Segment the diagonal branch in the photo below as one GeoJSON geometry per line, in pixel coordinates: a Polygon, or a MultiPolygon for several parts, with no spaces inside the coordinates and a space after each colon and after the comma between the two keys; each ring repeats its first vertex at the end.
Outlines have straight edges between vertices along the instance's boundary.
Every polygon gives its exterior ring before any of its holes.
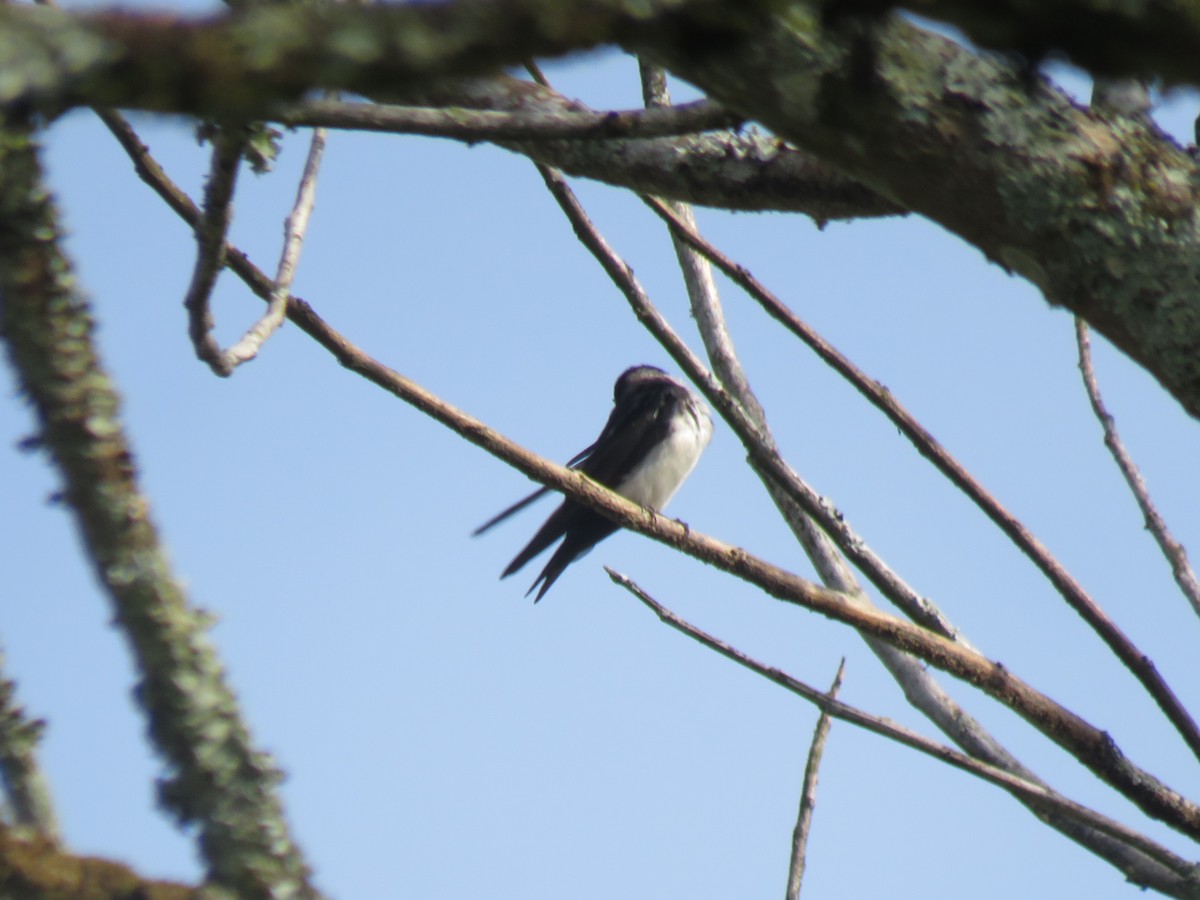
{"type": "Polygon", "coordinates": [[[797,604],[879,638],[974,685],[1004,703],[1149,815],[1200,839],[1200,808],[1147,772],[1129,761],[1109,736],[1051,700],[995,662],[924,629],[882,613],[849,605],[841,594],[829,591],[760,559],[742,549],[725,544],[672,519],[653,513],[598,485],[579,472],[567,469],[528,451],[394,371],[371,358],[325,324],[306,303],[296,300],[289,304],[289,318],[334,354],[342,365],[383,388],[535,480],[591,508],[618,524],[671,546],[760,587],[773,597],[797,604]]]}
{"type": "Polygon", "coordinates": [[[1075,326],[1079,358],[1079,366],[1091,406],[1103,429],[1104,441],[1130,489],[1144,517],[1146,527],[1151,533],[1171,567],[1176,583],[1200,616],[1200,584],[1188,561],[1186,550],[1173,536],[1154,504],[1138,468],[1121,441],[1115,422],[1102,400],[1093,368],[1087,323],[1076,317],[1075,326]]]}
{"type": "Polygon", "coordinates": [[[1166,715],[1196,757],[1200,759],[1200,728],[1148,656],[1138,648],[1030,530],[965,469],[885,387],[863,372],[796,315],[745,268],[727,257],[697,233],[693,225],[663,202],[648,197],[645,203],[669,225],[673,234],[708,259],[762,306],[769,314],[814,351],[889,419],[946,478],[963,492],[1021,550],[1133,674],[1166,715]]]}
{"type": "Polygon", "coordinates": [[[1038,784],[1015,776],[999,768],[977,760],[901,726],[848,705],[776,668],[765,665],[688,622],[652,598],[629,578],[606,567],[610,579],[634,595],[664,623],[709,648],[809,701],[831,717],[843,720],[925,754],[1005,789],[1019,798],[1044,809],[1051,809],[1134,846],[1176,874],[1179,879],[1174,889],[1178,896],[1200,897],[1200,883],[1197,866],[1121,824],[1038,784]]]}

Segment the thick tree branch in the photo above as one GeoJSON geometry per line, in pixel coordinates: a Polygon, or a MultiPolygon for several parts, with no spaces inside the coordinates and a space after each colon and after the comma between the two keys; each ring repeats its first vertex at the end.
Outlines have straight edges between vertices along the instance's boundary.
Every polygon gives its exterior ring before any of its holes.
{"type": "Polygon", "coordinates": [[[151,739],[168,766],[169,777],[160,784],[160,801],[182,824],[196,826],[210,880],[247,897],[275,896],[314,897],[306,865],[290,835],[275,788],[280,776],[269,757],[254,748],[219,662],[206,637],[207,617],[189,605],[167,562],[144,496],[139,492],[132,453],[120,422],[118,397],[95,352],[90,312],[74,285],[69,263],[60,251],[61,237],[57,214],[45,190],[35,144],[23,132],[0,131],[0,333],[22,389],[36,410],[41,440],[56,465],[95,574],[113,602],[116,622],[127,637],[139,672],[136,696],[146,715],[151,739]]]}
{"type": "Polygon", "coordinates": [[[912,2],[885,0],[824,0],[826,14],[836,16],[843,13],[884,12],[896,6],[958,27],[983,48],[1021,52],[1035,58],[1048,54],[1063,56],[1097,75],[1162,79],[1168,83],[1200,83],[1200,6],[1177,0],[1134,0],[1130,3],[1107,0],[916,0],[912,2]]]}
{"type": "Polygon", "coordinates": [[[221,16],[202,19],[117,12],[68,12],[55,8],[10,5],[0,8],[0,66],[7,73],[0,100],[11,111],[51,112],[73,106],[111,106],[254,119],[273,101],[296,99],[311,88],[342,89],[369,95],[451,74],[484,74],[538,55],[554,55],[620,41],[631,34],[729,38],[774,0],[456,0],[445,3],[358,5],[247,5],[221,16]]]}

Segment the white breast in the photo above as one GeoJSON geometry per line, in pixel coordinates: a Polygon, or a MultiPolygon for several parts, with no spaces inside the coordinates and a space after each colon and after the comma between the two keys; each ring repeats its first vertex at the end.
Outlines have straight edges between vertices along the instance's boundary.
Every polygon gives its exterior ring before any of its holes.
{"type": "Polygon", "coordinates": [[[712,423],[706,407],[696,401],[693,409],[675,417],[668,437],[648,454],[645,460],[631,472],[629,476],[616,487],[616,491],[630,500],[655,510],[661,510],[674,495],[696,465],[712,434],[712,423]]]}

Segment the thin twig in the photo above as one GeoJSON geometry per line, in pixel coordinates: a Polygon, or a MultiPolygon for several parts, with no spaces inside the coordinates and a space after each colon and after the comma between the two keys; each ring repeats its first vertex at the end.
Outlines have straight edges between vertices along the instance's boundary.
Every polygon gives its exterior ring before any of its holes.
{"type": "Polygon", "coordinates": [[[1075,327],[1080,369],[1091,406],[1103,429],[1104,441],[1130,489],[1144,517],[1146,527],[1151,533],[1171,567],[1175,580],[1196,613],[1200,616],[1200,583],[1188,561],[1186,550],[1173,536],[1153,502],[1141,473],[1120,438],[1114,419],[1107,409],[1100,395],[1091,357],[1088,327],[1085,321],[1076,316],[1075,327]]]}
{"type": "Polygon", "coordinates": [[[215,374],[226,377],[232,373],[234,367],[226,357],[212,333],[214,323],[210,307],[211,294],[224,263],[226,237],[232,217],[232,202],[245,139],[221,128],[214,137],[209,175],[206,183],[203,216],[195,231],[197,254],[192,277],[184,302],[189,315],[188,331],[197,357],[209,365],[215,374]]]}
{"type": "Polygon", "coordinates": [[[234,367],[256,357],[264,342],[282,325],[286,317],[287,301],[315,199],[317,178],[328,132],[322,128],[316,128],[313,132],[308,153],[292,211],[285,222],[284,239],[276,276],[266,312],[246,333],[240,340],[222,355],[234,367]]]}
{"type": "MultiPolygon", "coordinates": [[[[1146,654],[1141,651],[1027,527],[980,484],[880,383],[873,381],[793,313],[743,267],[724,255],[698,234],[667,205],[652,198],[644,198],[648,206],[667,222],[673,231],[713,263],[857,389],[909,438],[918,451],[973,501],[1032,562],[1141,683],[1196,756],[1200,760],[1200,728],[1146,654]]],[[[843,550],[893,602],[898,602],[893,587],[887,587],[877,579],[876,570],[859,560],[853,538],[812,510],[803,498],[796,497],[806,511],[815,516],[843,550]]]]}
{"type": "Polygon", "coordinates": [[[42,720],[29,718],[16,699],[16,684],[3,675],[4,655],[0,650],[0,775],[8,805],[12,812],[13,823],[20,829],[56,843],[61,839],[49,787],[38,761],[36,752],[45,724],[42,720]]]}
{"type": "Polygon", "coordinates": [[[981,778],[1041,807],[1050,808],[1130,844],[1175,872],[1188,877],[1196,877],[1196,865],[1180,858],[1124,825],[1042,786],[1015,776],[999,768],[977,760],[946,745],[942,745],[887,719],[875,716],[840,701],[776,668],[762,663],[692,624],[658,602],[625,575],[605,566],[610,579],[634,595],[664,623],[709,648],[811,702],[831,717],[848,722],[981,778]]]}
{"type": "MultiPolygon", "coordinates": [[[[831,716],[826,710],[821,710],[815,729],[806,763],[796,825],[794,830],[785,900],[798,900],[805,868],[806,847],[816,801],[817,775],[831,724],[831,716]]],[[[846,660],[843,656],[827,696],[836,701],[843,679],[846,660]]]]}
{"type": "Polygon", "coordinates": [[[311,126],[402,134],[414,134],[448,138],[469,142],[504,140],[544,140],[666,137],[736,128],[744,119],[709,99],[662,109],[596,111],[580,109],[561,112],[511,112],[476,110],[463,107],[439,108],[328,101],[312,101],[283,106],[266,116],[266,120],[289,126],[311,126]]]}

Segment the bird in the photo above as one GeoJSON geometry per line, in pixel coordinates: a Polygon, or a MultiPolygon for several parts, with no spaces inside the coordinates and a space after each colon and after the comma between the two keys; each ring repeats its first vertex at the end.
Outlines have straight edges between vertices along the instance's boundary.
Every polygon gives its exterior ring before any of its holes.
{"type": "MultiPolygon", "coordinates": [[[[638,365],[627,369],[615,380],[612,412],[596,440],[566,463],[632,501],[657,512],[663,508],[694,469],[713,432],[711,413],[705,403],[682,383],[654,365],[638,365]]],[[[617,525],[595,511],[567,497],[502,572],[501,579],[511,576],[561,538],[562,542],[525,595],[538,591],[533,601],[538,603],[567,567],[617,530],[617,525]]],[[[475,536],[481,535],[549,492],[544,486],[493,517],[474,531],[475,536]]]]}

